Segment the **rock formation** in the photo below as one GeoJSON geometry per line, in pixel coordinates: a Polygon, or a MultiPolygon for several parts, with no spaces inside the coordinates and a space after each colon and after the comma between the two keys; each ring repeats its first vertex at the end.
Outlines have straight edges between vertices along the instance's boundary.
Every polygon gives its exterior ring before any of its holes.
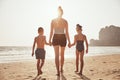
{"type": "Polygon", "coordinates": [[[97,40],[91,39],[90,41],[90,45],[93,46],[120,46],[120,27],[115,26],[113,25],[109,25],[111,26],[106,26],[106,27],[101,29],[99,33],[99,40],[97,40]]]}

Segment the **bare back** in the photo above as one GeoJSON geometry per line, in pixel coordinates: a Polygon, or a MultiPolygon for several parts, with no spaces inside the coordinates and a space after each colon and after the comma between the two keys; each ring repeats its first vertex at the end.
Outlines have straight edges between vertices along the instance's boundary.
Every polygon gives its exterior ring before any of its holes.
{"type": "Polygon", "coordinates": [[[76,41],[80,41],[78,40],[83,41],[85,40],[85,35],[81,34],[77,34],[76,36],[75,34],[76,41]]]}
{"type": "Polygon", "coordinates": [[[44,49],[45,41],[46,41],[45,36],[37,36],[35,39],[35,40],[37,44],[37,48],[41,48],[44,49]]]}
{"type": "Polygon", "coordinates": [[[53,20],[53,24],[52,24],[54,31],[55,34],[64,34],[67,26],[67,21],[65,19],[61,18],[57,18],[53,20]]]}

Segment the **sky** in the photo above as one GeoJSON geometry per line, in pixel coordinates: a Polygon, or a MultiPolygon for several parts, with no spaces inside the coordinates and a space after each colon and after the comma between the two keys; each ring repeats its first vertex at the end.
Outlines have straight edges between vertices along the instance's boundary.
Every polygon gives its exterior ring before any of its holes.
{"type": "Polygon", "coordinates": [[[114,25],[116,26],[120,26],[120,0],[0,0],[0,46],[32,46],[34,38],[34,37],[38,35],[37,32],[38,27],[43,27],[44,29],[44,31],[48,42],[50,30],[50,26],[51,20],[57,17],[57,9],[59,5],[62,6],[64,12],[63,17],[64,18],[68,21],[69,29],[69,33],[71,41],[72,43],[73,41],[74,36],[76,33],[76,29],[75,31],[76,26],[75,25],[79,23],[79,24],[83,26],[83,32],[87,37],[89,42],[90,39],[98,39],[99,37],[99,33],[100,29],[106,26],[114,25]]]}

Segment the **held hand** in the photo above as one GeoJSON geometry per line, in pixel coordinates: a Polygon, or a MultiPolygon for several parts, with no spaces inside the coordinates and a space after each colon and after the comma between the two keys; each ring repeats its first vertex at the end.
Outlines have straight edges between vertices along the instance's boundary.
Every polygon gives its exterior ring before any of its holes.
{"type": "Polygon", "coordinates": [[[52,46],[52,42],[49,42],[49,45],[52,46]]]}
{"type": "Polygon", "coordinates": [[[71,48],[71,44],[69,42],[68,47],[71,48]]]}
{"type": "Polygon", "coordinates": [[[32,51],[32,56],[33,58],[34,54],[32,51]]]}
{"type": "Polygon", "coordinates": [[[52,42],[50,41],[49,40],[49,45],[52,46],[52,42]]]}

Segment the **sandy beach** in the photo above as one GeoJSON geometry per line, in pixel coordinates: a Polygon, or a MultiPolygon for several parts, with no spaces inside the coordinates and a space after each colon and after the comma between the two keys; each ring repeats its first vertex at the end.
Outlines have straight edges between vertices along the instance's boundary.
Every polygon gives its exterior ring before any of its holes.
{"type": "Polygon", "coordinates": [[[84,70],[83,72],[83,76],[79,76],[78,74],[74,73],[75,69],[75,58],[69,59],[65,59],[64,69],[64,73],[59,77],[56,76],[56,70],[54,62],[54,60],[50,60],[46,59],[45,64],[43,67],[43,74],[37,77],[36,78],[37,73],[36,68],[36,60],[32,61],[23,61],[19,62],[5,63],[0,63],[0,80],[120,80],[120,55],[118,54],[114,55],[110,55],[96,56],[89,56],[91,57],[86,56],[84,60],[85,60],[84,70]]]}

